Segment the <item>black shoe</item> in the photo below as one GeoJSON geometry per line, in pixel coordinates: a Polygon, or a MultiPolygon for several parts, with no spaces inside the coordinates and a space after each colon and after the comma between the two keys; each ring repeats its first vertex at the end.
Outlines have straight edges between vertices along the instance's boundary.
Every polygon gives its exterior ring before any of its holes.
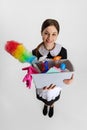
{"type": "Polygon", "coordinates": [[[47,105],[44,105],[43,111],[43,115],[47,115],[47,111],[48,107],[47,105]]]}
{"type": "Polygon", "coordinates": [[[49,114],[48,112],[49,117],[52,117],[54,113],[54,107],[50,107],[49,110],[49,114]]]}

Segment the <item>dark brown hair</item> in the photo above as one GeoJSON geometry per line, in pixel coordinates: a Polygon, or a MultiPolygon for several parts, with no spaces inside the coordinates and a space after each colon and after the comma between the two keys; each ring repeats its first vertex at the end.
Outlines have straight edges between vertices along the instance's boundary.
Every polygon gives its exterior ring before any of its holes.
{"type": "Polygon", "coordinates": [[[54,19],[47,19],[42,23],[41,32],[45,31],[43,30],[49,26],[53,26],[51,25],[55,26],[55,29],[56,27],[58,34],[60,30],[60,27],[58,21],[54,19]]]}

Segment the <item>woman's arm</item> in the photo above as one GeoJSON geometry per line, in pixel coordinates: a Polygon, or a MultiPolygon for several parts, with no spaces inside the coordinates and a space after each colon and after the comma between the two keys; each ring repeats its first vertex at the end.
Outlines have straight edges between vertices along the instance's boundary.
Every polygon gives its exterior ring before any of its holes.
{"type": "Polygon", "coordinates": [[[63,82],[68,85],[72,83],[74,75],[73,73],[70,79],[64,79],[63,82]]]}

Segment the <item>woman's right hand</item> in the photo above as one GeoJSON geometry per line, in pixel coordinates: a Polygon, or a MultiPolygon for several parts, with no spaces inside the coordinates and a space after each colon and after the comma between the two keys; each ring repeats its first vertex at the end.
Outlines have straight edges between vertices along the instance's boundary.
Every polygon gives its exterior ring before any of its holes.
{"type": "Polygon", "coordinates": [[[48,90],[52,89],[56,87],[56,85],[51,84],[48,86],[43,87],[43,90],[48,90]]]}

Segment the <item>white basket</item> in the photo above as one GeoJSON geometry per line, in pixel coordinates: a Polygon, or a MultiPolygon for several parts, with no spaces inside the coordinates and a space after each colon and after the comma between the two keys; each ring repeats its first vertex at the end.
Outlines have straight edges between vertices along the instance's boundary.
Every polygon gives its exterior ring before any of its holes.
{"type": "MultiPolygon", "coordinates": [[[[32,74],[33,80],[36,88],[43,88],[45,86],[50,86],[48,85],[53,84],[59,87],[61,87],[65,86],[64,82],[63,81],[64,79],[68,79],[71,78],[72,74],[74,73],[74,69],[72,64],[69,60],[63,59],[65,60],[60,60],[55,62],[57,63],[59,64],[64,63],[66,64],[66,69],[70,70],[67,72],[62,72],[50,73],[46,73],[32,74]]],[[[48,60],[49,67],[53,67],[55,64],[55,63],[53,60],[48,60]]],[[[38,68],[41,69],[40,66],[41,68],[40,63],[42,62],[39,62],[35,63],[38,68]]]]}

